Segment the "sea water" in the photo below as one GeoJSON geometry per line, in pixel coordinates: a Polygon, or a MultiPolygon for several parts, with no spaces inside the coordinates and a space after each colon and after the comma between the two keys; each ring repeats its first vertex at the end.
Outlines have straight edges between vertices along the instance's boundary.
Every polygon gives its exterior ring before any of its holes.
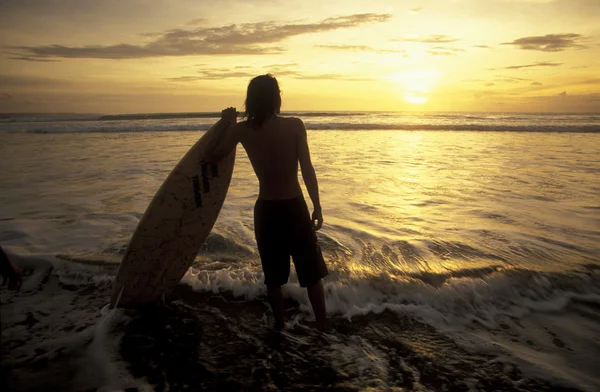
{"type": "MultiPolygon", "coordinates": [[[[481,358],[489,368],[479,378],[492,377],[498,363],[514,389],[529,380],[592,391],[600,387],[595,365],[600,357],[600,118],[595,114],[400,113],[285,113],[303,118],[309,133],[309,144],[319,183],[325,225],[317,234],[331,274],[325,280],[327,311],[347,332],[332,332],[321,350],[313,347],[292,362],[297,369],[309,369],[304,361],[323,360],[335,375],[335,383],[359,390],[371,388],[435,388],[444,384],[426,373],[414,355],[434,355],[429,361],[467,389],[476,385],[478,378],[431,353],[441,350],[448,338],[458,358],[471,366],[481,358]],[[403,326],[407,317],[423,327],[403,326]],[[402,355],[398,339],[413,357],[402,355]]],[[[85,328],[99,329],[100,313],[118,264],[149,201],[175,164],[217,119],[215,113],[114,116],[9,116],[0,120],[0,155],[2,162],[0,205],[0,244],[27,273],[26,290],[16,295],[3,291],[3,338],[18,339],[26,328],[17,327],[29,313],[57,329],[71,325],[51,315],[75,311],[87,314],[85,328]],[[56,303],[48,311],[48,296],[69,298],[69,307],[56,303]]],[[[183,280],[183,285],[212,296],[209,308],[188,296],[179,302],[218,318],[244,303],[251,309],[242,321],[258,320],[255,328],[243,331],[250,347],[262,347],[257,337],[270,321],[254,234],[252,213],[259,186],[242,146],[238,146],[235,170],[223,211],[198,258],[183,280]]],[[[293,330],[311,324],[309,301],[292,273],[284,292],[291,301],[289,345],[300,349],[309,337],[294,335],[293,330]]],[[[35,360],[34,351],[52,336],[40,329],[22,358],[35,360]]],[[[114,348],[110,357],[124,368],[128,355],[114,348]]],[[[297,380],[287,374],[288,379],[312,385],[308,375],[297,380]]],[[[89,357],[82,345],[78,350],[82,363],[89,357]]],[[[114,377],[97,381],[105,386],[117,383],[114,377]]],[[[233,321],[227,324],[240,337],[240,327],[233,321]]],[[[281,387],[273,375],[264,382],[281,387]]],[[[9,360],[13,367],[21,363],[15,354],[9,360]]],[[[131,384],[133,375],[120,377],[131,384]]]]}

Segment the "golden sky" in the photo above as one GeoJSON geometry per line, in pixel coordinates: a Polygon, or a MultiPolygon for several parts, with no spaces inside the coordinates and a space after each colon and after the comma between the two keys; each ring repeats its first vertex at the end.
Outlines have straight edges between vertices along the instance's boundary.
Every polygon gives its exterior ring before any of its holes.
{"type": "Polygon", "coordinates": [[[352,3],[346,1],[206,0],[0,0],[0,111],[110,113],[214,111],[230,106],[242,107],[247,84],[253,76],[269,72],[278,78],[283,94],[283,110],[468,111],[541,111],[573,112],[600,111],[600,0],[441,0],[407,1],[373,0],[352,3]]]}

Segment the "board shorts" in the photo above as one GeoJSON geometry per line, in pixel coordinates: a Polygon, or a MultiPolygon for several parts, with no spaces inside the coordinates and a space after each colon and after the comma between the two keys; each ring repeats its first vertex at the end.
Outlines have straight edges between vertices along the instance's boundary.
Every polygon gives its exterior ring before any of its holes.
{"type": "Polygon", "coordinates": [[[254,209],[254,223],[257,245],[267,286],[280,286],[287,283],[290,271],[290,256],[292,257],[295,267],[300,287],[310,287],[316,284],[323,278],[329,274],[321,252],[304,197],[300,196],[294,199],[278,200],[264,200],[259,198],[256,202],[254,209]]]}

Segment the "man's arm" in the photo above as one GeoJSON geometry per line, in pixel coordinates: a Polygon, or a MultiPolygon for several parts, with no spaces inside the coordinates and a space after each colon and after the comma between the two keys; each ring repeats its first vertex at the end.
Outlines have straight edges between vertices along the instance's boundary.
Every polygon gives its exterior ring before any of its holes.
{"type": "Polygon", "coordinates": [[[217,163],[219,162],[232,151],[240,140],[239,134],[240,134],[237,124],[230,124],[227,128],[222,130],[222,135],[216,135],[217,140],[214,144],[214,147],[208,150],[205,156],[205,160],[209,163],[217,163]]]}
{"type": "Polygon", "coordinates": [[[224,121],[228,123],[225,129],[223,129],[216,135],[207,148],[205,159],[208,163],[217,163],[220,161],[232,151],[240,140],[240,129],[236,123],[236,117],[237,113],[233,107],[222,111],[222,117],[220,121],[224,121]]]}
{"type": "Polygon", "coordinates": [[[318,182],[314,168],[311,159],[308,145],[306,129],[302,120],[298,119],[298,157],[301,169],[302,176],[308,192],[314,207],[314,211],[312,216],[313,222],[317,221],[315,225],[315,230],[319,230],[322,226],[323,220],[319,194],[318,182]]]}

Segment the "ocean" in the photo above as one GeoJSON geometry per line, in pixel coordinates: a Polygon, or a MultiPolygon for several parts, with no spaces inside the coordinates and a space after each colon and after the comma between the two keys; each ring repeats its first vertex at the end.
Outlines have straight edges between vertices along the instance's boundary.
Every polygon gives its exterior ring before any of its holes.
{"type": "Polygon", "coordinates": [[[317,234],[331,275],[325,279],[326,301],[333,328],[328,334],[316,332],[306,292],[298,286],[294,271],[284,289],[288,319],[286,332],[274,333],[253,232],[253,208],[259,186],[242,146],[238,146],[234,175],[221,215],[200,254],[178,287],[161,306],[135,310],[107,310],[111,284],[127,244],[148,203],[170,171],[200,136],[218,119],[218,113],[108,115],[0,115],[0,188],[0,244],[26,277],[20,293],[2,290],[2,382],[17,391],[207,390],[468,391],[600,390],[597,364],[600,359],[600,114],[291,112],[305,121],[320,189],[325,224],[317,234]]]}

